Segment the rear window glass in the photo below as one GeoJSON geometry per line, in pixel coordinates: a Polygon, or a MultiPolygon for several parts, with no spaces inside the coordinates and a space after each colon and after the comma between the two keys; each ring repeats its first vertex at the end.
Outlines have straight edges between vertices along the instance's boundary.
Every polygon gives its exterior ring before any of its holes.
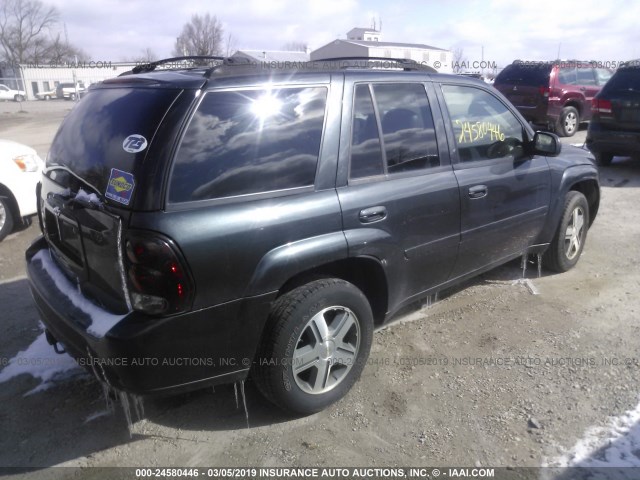
{"type": "Polygon", "coordinates": [[[551,67],[547,65],[523,64],[513,64],[506,67],[496,78],[495,83],[506,84],[511,84],[529,86],[540,86],[548,84],[551,67]]]}
{"type": "Polygon", "coordinates": [[[618,91],[640,91],[640,68],[630,68],[626,69],[619,69],[608,81],[603,89],[605,92],[618,91]]]}
{"type": "Polygon", "coordinates": [[[107,194],[107,189],[113,189],[116,201],[123,205],[129,204],[135,184],[135,177],[159,123],[181,90],[175,89],[119,88],[113,89],[96,89],[87,94],[70,112],[62,124],[51,146],[47,166],[61,165],[66,167],[98,190],[101,194],[107,194]],[[112,169],[125,173],[112,178],[112,169]],[[120,178],[126,179],[124,183],[117,183],[120,178]],[[129,191],[121,190],[130,185],[129,191]]]}
{"type": "Polygon", "coordinates": [[[176,158],[170,183],[169,196],[170,203],[202,200],[310,186],[314,184],[324,120],[327,91],[327,87],[307,87],[303,88],[293,88],[211,92],[206,94],[189,124],[176,158]]]}

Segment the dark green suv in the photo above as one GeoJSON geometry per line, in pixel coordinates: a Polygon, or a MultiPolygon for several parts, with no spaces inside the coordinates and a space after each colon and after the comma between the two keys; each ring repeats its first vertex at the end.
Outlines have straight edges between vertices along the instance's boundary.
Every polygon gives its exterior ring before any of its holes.
{"type": "Polygon", "coordinates": [[[373,67],[357,60],[321,61],[289,71],[217,59],[212,66],[181,66],[161,71],[161,61],[93,87],[64,120],[52,144],[39,193],[39,214],[43,235],[27,250],[27,268],[33,295],[52,344],[73,354],[108,387],[140,394],[173,392],[244,380],[250,374],[266,397],[285,409],[305,413],[318,411],[345,395],[360,375],[368,357],[374,328],[390,321],[400,309],[428,295],[521,256],[543,252],[547,267],[565,272],[577,263],[600,202],[598,171],[585,150],[561,146],[554,134],[534,132],[513,106],[493,88],[477,80],[441,74],[404,61],[382,61],[373,67]]]}

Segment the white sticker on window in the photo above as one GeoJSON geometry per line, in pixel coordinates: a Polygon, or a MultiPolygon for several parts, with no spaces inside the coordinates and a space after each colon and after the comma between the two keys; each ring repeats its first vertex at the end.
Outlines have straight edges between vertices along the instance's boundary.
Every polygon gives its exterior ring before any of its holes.
{"type": "Polygon", "coordinates": [[[141,135],[137,134],[133,134],[128,136],[123,142],[123,148],[126,152],[133,153],[137,153],[144,150],[147,146],[147,141],[145,137],[141,135]]]}

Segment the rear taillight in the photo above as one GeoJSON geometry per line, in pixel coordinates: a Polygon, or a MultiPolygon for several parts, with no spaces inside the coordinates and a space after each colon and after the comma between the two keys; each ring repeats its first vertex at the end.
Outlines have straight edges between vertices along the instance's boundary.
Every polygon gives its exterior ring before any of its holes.
{"type": "Polygon", "coordinates": [[[597,98],[592,98],[592,113],[598,113],[602,116],[612,116],[612,106],[611,101],[597,98]]]}
{"type": "Polygon", "coordinates": [[[126,246],[126,267],[132,307],[136,310],[155,315],[172,314],[184,311],[190,307],[193,296],[193,285],[186,264],[179,253],[170,240],[154,234],[140,233],[131,233],[127,235],[126,246]]]}
{"type": "Polygon", "coordinates": [[[539,90],[540,95],[546,98],[548,98],[550,93],[550,89],[549,87],[541,86],[540,85],[539,90]]]}

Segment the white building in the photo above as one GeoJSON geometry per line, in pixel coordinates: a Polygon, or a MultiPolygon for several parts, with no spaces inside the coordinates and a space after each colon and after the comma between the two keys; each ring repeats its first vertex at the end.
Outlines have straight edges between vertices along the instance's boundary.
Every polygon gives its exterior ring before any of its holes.
{"type": "Polygon", "coordinates": [[[357,41],[382,41],[382,35],[380,31],[374,29],[358,28],[354,28],[347,33],[347,39],[357,41]]]}
{"type": "Polygon", "coordinates": [[[97,62],[79,62],[76,64],[62,65],[58,66],[25,64],[20,65],[20,70],[21,82],[24,86],[26,93],[27,99],[35,99],[35,93],[54,90],[59,83],[68,83],[81,82],[87,87],[92,84],[97,83],[108,78],[112,78],[132,69],[137,64],[131,63],[97,62]]]}
{"type": "Polygon", "coordinates": [[[355,28],[348,32],[346,40],[338,39],[311,52],[309,60],[314,61],[330,58],[361,57],[382,57],[400,59],[410,59],[422,64],[430,66],[443,73],[452,73],[452,52],[448,50],[423,44],[388,42],[383,41],[381,32],[373,29],[355,28]]]}
{"type": "Polygon", "coordinates": [[[254,50],[239,50],[231,57],[241,57],[248,58],[252,61],[259,64],[263,62],[267,63],[274,62],[282,63],[283,62],[309,62],[310,56],[308,52],[296,51],[276,51],[254,50]]]}

